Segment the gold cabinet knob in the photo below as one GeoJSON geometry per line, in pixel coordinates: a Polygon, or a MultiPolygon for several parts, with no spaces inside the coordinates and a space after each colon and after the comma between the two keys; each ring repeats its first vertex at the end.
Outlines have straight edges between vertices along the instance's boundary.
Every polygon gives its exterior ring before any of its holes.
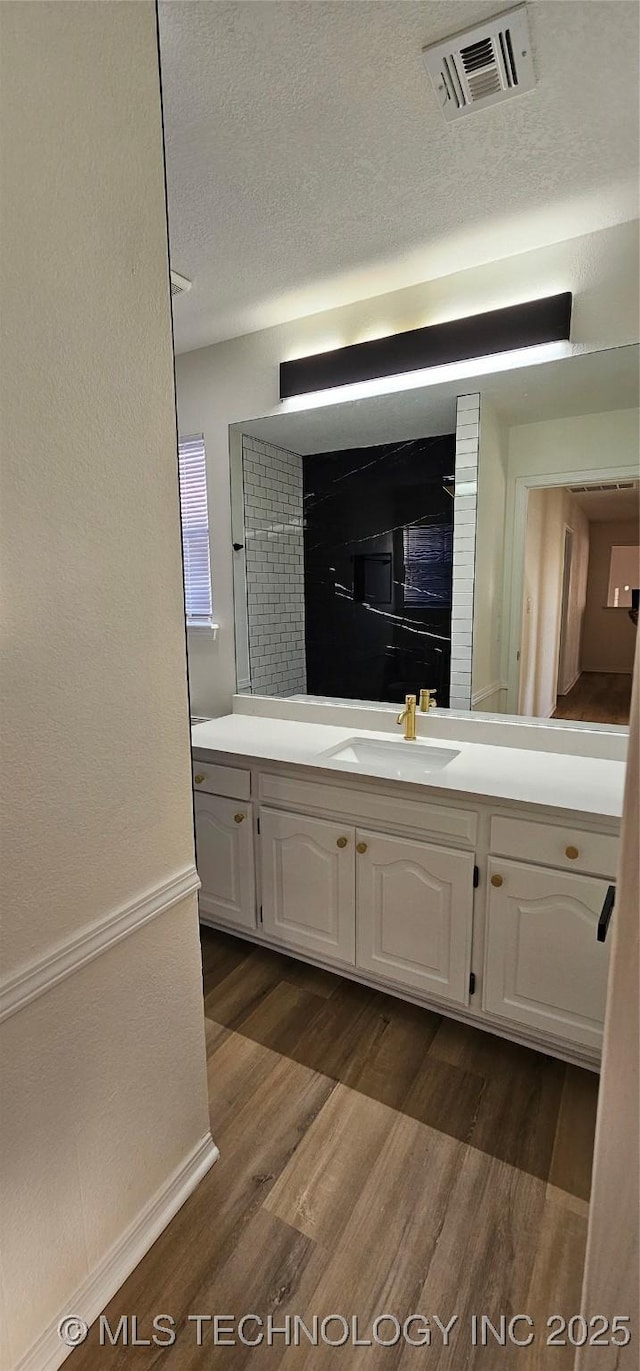
{"type": "Polygon", "coordinates": [[[234,821],[238,824],[244,821],[245,817],[245,814],[241,812],[234,814],[234,821]]]}
{"type": "Polygon", "coordinates": [[[577,859],[579,856],[579,849],[572,845],[566,846],[565,853],[566,857],[573,860],[577,859]]]}
{"type": "Polygon", "coordinates": [[[498,874],[494,874],[491,878],[491,883],[494,887],[498,888],[502,886],[503,882],[503,877],[498,874]]]}
{"type": "Polygon", "coordinates": [[[204,774],[196,774],[194,777],[195,784],[200,785],[206,778],[204,774]]]}
{"type": "Polygon", "coordinates": [[[338,848],[344,848],[347,846],[348,838],[342,836],[337,839],[337,844],[338,848]]]}
{"type": "Polygon", "coordinates": [[[364,842],[357,842],[356,849],[359,854],[364,854],[367,850],[367,844],[364,842]]]}

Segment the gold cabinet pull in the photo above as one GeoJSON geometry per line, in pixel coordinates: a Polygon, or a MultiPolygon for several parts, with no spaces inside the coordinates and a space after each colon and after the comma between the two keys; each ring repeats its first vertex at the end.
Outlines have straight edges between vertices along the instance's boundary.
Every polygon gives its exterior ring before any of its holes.
{"type": "Polygon", "coordinates": [[[347,846],[348,838],[342,836],[337,839],[337,844],[338,848],[344,848],[347,846]]]}
{"type": "Polygon", "coordinates": [[[566,857],[573,860],[577,859],[579,856],[579,849],[572,845],[566,846],[565,853],[566,857]]]}
{"type": "Polygon", "coordinates": [[[200,785],[206,778],[204,774],[196,774],[194,777],[195,784],[200,785]]]}
{"type": "Polygon", "coordinates": [[[244,821],[245,817],[245,813],[239,812],[234,815],[234,821],[238,824],[244,821]]]}
{"type": "Polygon", "coordinates": [[[364,854],[367,850],[367,844],[364,842],[357,842],[356,849],[359,854],[364,854]]]}
{"type": "Polygon", "coordinates": [[[491,878],[491,883],[494,887],[498,888],[502,886],[503,882],[503,877],[498,874],[494,874],[491,878]]]}

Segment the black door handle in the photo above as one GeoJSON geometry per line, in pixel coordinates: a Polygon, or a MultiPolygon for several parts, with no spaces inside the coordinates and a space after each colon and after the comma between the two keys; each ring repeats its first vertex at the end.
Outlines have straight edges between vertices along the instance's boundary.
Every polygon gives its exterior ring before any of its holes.
{"type": "Polygon", "coordinates": [[[615,902],[615,885],[609,885],[597,926],[597,940],[603,943],[605,942],[615,902]]]}

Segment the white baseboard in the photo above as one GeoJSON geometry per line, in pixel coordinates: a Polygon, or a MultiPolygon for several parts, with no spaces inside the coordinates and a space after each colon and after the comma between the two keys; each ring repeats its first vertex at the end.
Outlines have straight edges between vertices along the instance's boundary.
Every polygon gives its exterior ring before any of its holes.
{"type": "Polygon", "coordinates": [[[16,1364],[15,1371],[57,1371],[73,1349],[61,1342],[57,1331],[61,1320],[72,1315],[80,1318],[90,1325],[94,1322],[218,1158],[219,1154],[210,1134],[206,1134],[169,1177],[81,1285],[31,1347],[16,1364]]]}
{"type": "Polygon", "coordinates": [[[582,673],[580,668],[574,675],[568,685],[558,690],[558,696],[563,696],[569,693],[570,691],[577,682],[582,673]]]}
{"type": "Polygon", "coordinates": [[[582,667],[579,674],[592,674],[605,675],[609,674],[616,675],[626,675],[633,676],[633,667],[628,665],[621,667],[613,665],[608,665],[605,667],[582,667]]]}
{"type": "Polygon", "coordinates": [[[471,707],[473,710],[476,706],[492,696],[498,694],[503,690],[507,690],[508,686],[506,682],[500,681],[496,681],[478,691],[473,692],[471,699],[471,707]]]}

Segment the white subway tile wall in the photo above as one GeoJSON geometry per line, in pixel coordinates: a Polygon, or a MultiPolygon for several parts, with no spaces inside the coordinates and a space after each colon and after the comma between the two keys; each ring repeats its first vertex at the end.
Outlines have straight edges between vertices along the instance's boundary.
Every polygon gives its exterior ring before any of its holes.
{"type": "Polygon", "coordinates": [[[243,475],[247,606],[251,691],[263,695],[282,695],[306,692],[303,518],[303,460],[299,455],[250,437],[243,436],[243,475]]]}
{"type": "Polygon", "coordinates": [[[477,507],[477,486],[480,398],[479,393],[457,398],[453,556],[452,623],[450,708],[471,709],[471,683],[474,575],[477,507]]]}

